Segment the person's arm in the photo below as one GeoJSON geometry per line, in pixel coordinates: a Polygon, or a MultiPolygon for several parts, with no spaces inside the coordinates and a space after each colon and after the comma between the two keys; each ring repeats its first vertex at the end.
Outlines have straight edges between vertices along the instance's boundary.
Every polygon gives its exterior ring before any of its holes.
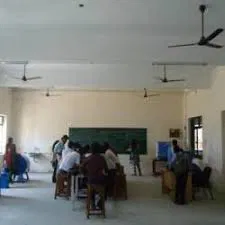
{"type": "Polygon", "coordinates": [[[57,154],[61,155],[64,148],[64,144],[60,142],[55,146],[54,153],[57,154]]]}
{"type": "Polygon", "coordinates": [[[54,147],[53,153],[55,153],[55,155],[58,151],[58,147],[59,149],[60,142],[58,142],[54,147]]]}

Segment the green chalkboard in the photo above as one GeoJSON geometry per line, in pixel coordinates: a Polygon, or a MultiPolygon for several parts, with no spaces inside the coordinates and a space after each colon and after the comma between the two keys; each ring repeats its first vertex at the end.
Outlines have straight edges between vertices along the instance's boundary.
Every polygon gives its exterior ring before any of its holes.
{"type": "Polygon", "coordinates": [[[147,129],[145,128],[69,128],[69,139],[75,142],[79,142],[82,145],[90,144],[95,141],[100,143],[101,144],[105,143],[103,142],[108,142],[118,153],[119,154],[128,154],[127,149],[128,145],[132,140],[133,139],[137,140],[139,144],[140,154],[147,154],[147,129]]]}

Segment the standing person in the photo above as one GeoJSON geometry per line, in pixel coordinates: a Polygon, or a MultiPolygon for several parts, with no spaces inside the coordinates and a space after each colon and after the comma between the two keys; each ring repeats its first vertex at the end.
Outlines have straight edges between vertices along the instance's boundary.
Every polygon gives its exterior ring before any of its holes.
{"type": "Polygon", "coordinates": [[[129,147],[125,150],[128,152],[129,152],[129,162],[132,167],[133,170],[134,165],[133,160],[133,156],[131,143],[127,146],[129,147]]]}
{"type": "Polygon", "coordinates": [[[59,161],[60,161],[62,156],[62,152],[64,148],[64,146],[68,139],[69,139],[67,135],[63,135],[63,136],[60,141],[56,144],[55,144],[53,152],[54,165],[54,169],[52,177],[52,182],[55,183],[56,181],[56,174],[58,166],[59,161]]]}
{"type": "Polygon", "coordinates": [[[140,161],[139,146],[136,140],[132,140],[131,147],[131,157],[133,161],[134,176],[137,176],[137,172],[136,170],[138,169],[139,176],[142,176],[142,173],[140,165],[140,161]]]}
{"type": "Polygon", "coordinates": [[[108,189],[107,191],[109,196],[111,197],[113,195],[113,191],[115,182],[116,171],[117,167],[119,164],[119,160],[115,153],[114,152],[111,148],[109,144],[110,143],[104,143],[104,149],[105,153],[104,155],[107,163],[108,169],[108,189]]]}
{"type": "MultiPolygon", "coordinates": [[[[104,185],[104,187],[107,183],[107,180],[106,175],[107,177],[108,169],[107,164],[105,158],[100,154],[101,150],[101,148],[100,144],[96,142],[92,144],[91,149],[92,154],[85,160],[84,161],[82,167],[86,170],[88,179],[88,183],[94,185],[104,185]]],[[[101,209],[102,205],[102,199],[99,199],[96,205],[96,193],[93,193],[92,200],[92,208],[94,209],[97,207],[96,206],[101,209]]],[[[107,192],[105,192],[105,197],[107,196],[107,192]]]]}
{"type": "Polygon", "coordinates": [[[171,168],[174,173],[176,177],[176,181],[175,200],[175,204],[179,204],[182,205],[186,203],[186,186],[188,177],[189,167],[189,160],[187,156],[184,152],[179,146],[176,140],[173,140],[172,142],[175,155],[175,158],[173,162],[172,163],[171,168]]]}
{"type": "Polygon", "coordinates": [[[4,161],[6,165],[7,169],[9,172],[9,179],[11,183],[12,181],[12,176],[15,171],[16,167],[15,169],[16,157],[16,146],[13,142],[13,138],[11,137],[7,139],[9,140],[8,141],[6,145],[6,149],[4,157],[4,161]]]}

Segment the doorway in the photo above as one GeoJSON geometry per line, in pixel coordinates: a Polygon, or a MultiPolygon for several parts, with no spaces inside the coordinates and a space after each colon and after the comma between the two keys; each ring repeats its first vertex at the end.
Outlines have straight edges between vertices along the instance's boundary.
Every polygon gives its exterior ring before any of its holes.
{"type": "Polygon", "coordinates": [[[202,120],[202,116],[197,116],[199,117],[195,117],[189,118],[189,131],[190,143],[191,150],[196,157],[202,158],[203,156],[203,131],[202,120]]]}

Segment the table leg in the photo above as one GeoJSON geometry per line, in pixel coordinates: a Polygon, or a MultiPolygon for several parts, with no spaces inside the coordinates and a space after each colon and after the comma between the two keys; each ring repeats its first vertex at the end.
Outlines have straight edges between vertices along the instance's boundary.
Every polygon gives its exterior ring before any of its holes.
{"type": "Polygon", "coordinates": [[[74,189],[75,181],[75,177],[73,174],[71,177],[71,194],[72,206],[72,210],[75,210],[75,196],[74,189]]]}
{"type": "Polygon", "coordinates": [[[76,176],[75,187],[75,194],[76,198],[78,198],[79,190],[79,176],[76,176]]]}

